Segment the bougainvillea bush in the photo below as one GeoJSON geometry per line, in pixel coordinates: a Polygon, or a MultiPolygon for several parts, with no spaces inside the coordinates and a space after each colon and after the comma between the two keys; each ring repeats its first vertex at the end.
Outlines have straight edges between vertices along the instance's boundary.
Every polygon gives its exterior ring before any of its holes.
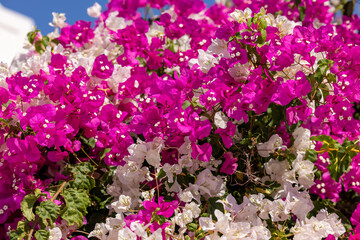
{"type": "Polygon", "coordinates": [[[96,18],[95,25],[81,20],[72,25],[67,24],[65,15],[54,13],[53,32],[45,36],[37,30],[29,33],[25,52],[17,57],[9,67],[2,63],[0,70],[0,125],[0,239],[52,240],[113,239],[195,239],[217,240],[234,239],[313,239],[360,239],[360,146],[360,124],[356,107],[360,99],[360,38],[358,32],[359,18],[351,13],[349,3],[319,0],[295,0],[221,1],[208,8],[201,0],[111,0],[104,12],[98,3],[88,9],[89,15],[96,18]],[[342,8],[343,14],[334,16],[342,8]]]}

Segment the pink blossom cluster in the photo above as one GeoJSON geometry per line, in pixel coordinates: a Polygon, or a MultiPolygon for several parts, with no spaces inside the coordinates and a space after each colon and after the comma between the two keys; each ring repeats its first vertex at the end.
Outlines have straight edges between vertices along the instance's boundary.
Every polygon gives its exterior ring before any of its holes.
{"type": "MultiPolygon", "coordinates": [[[[85,162],[91,163],[97,171],[90,176],[112,198],[106,205],[107,212],[86,235],[79,224],[70,224],[60,217],[45,228],[51,239],[129,239],[265,239],[280,237],[298,239],[360,239],[360,207],[345,204],[357,200],[360,189],[359,145],[360,121],[355,116],[354,102],[360,102],[358,18],[344,16],[341,23],[333,23],[335,6],[324,0],[310,1],[221,1],[208,8],[202,0],[111,0],[104,12],[98,3],[88,9],[89,15],[97,18],[95,28],[88,22],[81,20],[72,25],[66,24],[64,14],[53,14],[55,31],[46,36],[36,33],[36,37],[26,45],[27,52],[16,58],[10,66],[0,64],[0,125],[0,237],[7,240],[25,218],[24,198],[39,191],[43,194],[37,204],[51,200],[60,208],[67,200],[54,194],[60,183],[70,182],[74,176],[68,175],[67,168],[85,162]],[[112,181],[105,185],[102,177],[110,172],[112,181]],[[346,158],[350,159],[349,165],[338,165],[346,158]],[[44,45],[36,47],[38,40],[44,45]],[[340,197],[347,196],[347,202],[340,197]]],[[[27,239],[36,239],[34,233],[44,227],[34,220],[29,226],[32,230],[27,239]]],[[[91,209],[83,217],[84,227],[90,220],[91,209]]]]}

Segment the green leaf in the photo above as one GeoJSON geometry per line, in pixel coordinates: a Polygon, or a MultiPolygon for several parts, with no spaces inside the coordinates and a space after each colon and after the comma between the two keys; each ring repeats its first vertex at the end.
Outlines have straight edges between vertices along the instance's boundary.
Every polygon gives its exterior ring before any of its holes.
{"type": "Polygon", "coordinates": [[[326,76],[330,83],[336,83],[336,76],[334,74],[330,73],[328,73],[327,76],[326,76]]]}
{"type": "Polygon", "coordinates": [[[107,171],[103,174],[101,178],[101,182],[105,185],[111,184],[113,183],[113,179],[114,173],[116,169],[116,167],[114,166],[109,166],[107,171]]]}
{"type": "Polygon", "coordinates": [[[1,105],[4,106],[6,108],[11,104],[9,103],[13,103],[12,102],[10,99],[7,103],[1,105]]]}
{"type": "Polygon", "coordinates": [[[88,208],[91,204],[90,198],[87,192],[83,191],[85,190],[73,189],[70,188],[65,190],[61,193],[61,195],[64,199],[67,207],[69,207],[74,208],[78,210],[82,213],[86,214],[87,212],[87,206],[88,208]]]}
{"type": "Polygon", "coordinates": [[[91,148],[95,148],[96,144],[95,138],[93,137],[92,136],[89,140],[89,145],[91,148]]]}
{"type": "Polygon", "coordinates": [[[35,31],[32,31],[27,34],[28,40],[31,44],[33,44],[36,37],[37,37],[39,30],[35,31]]]}
{"type": "Polygon", "coordinates": [[[95,187],[95,181],[92,176],[88,176],[94,172],[94,168],[91,164],[90,162],[81,162],[83,163],[79,163],[72,168],[71,171],[74,175],[74,179],[68,183],[73,188],[81,189],[85,189],[86,191],[90,191],[91,189],[95,187]]]}
{"type": "Polygon", "coordinates": [[[4,123],[7,127],[10,127],[9,123],[3,118],[0,118],[0,122],[4,123]]]}
{"type": "Polygon", "coordinates": [[[202,213],[201,213],[200,217],[210,217],[210,214],[206,212],[202,213]]]}
{"type": "Polygon", "coordinates": [[[260,35],[258,39],[257,40],[257,44],[258,42],[257,46],[260,47],[261,47],[266,43],[267,33],[265,29],[261,29],[260,31],[261,33],[261,37],[260,35]]]}
{"type": "Polygon", "coordinates": [[[86,138],[82,136],[80,137],[83,141],[83,142],[92,148],[95,148],[96,143],[95,142],[95,138],[91,137],[90,139],[86,139],[86,138]]]}
{"type": "Polygon", "coordinates": [[[95,180],[91,177],[84,174],[78,173],[80,174],[76,174],[74,180],[70,181],[69,183],[72,188],[81,189],[85,189],[88,191],[92,189],[95,185],[95,180]]]}
{"type": "Polygon", "coordinates": [[[48,240],[50,235],[49,231],[41,229],[39,230],[37,230],[36,234],[35,232],[35,236],[36,240],[48,240]]]}
{"type": "Polygon", "coordinates": [[[322,59],[318,61],[318,65],[321,66],[325,66],[330,67],[328,66],[332,67],[334,63],[334,61],[327,59],[322,59]]]}
{"type": "Polygon", "coordinates": [[[111,148],[106,148],[100,152],[100,158],[101,160],[105,158],[107,152],[108,154],[111,150],[111,148]]]}
{"type": "Polygon", "coordinates": [[[46,48],[49,44],[50,40],[48,36],[43,36],[42,41],[43,44],[46,48]]]}
{"type": "Polygon", "coordinates": [[[166,172],[162,169],[164,168],[161,168],[157,176],[158,181],[159,180],[165,177],[166,177],[166,172]]]}
{"type": "Polygon", "coordinates": [[[259,20],[258,17],[259,14],[255,14],[253,18],[253,19],[252,23],[255,24],[257,24],[259,20]]]}
{"type": "Polygon", "coordinates": [[[329,155],[331,163],[327,167],[329,171],[330,175],[334,180],[339,181],[339,180],[343,173],[348,171],[350,163],[354,157],[358,154],[359,150],[359,146],[357,142],[353,142],[347,139],[346,138],[342,145],[337,141],[326,135],[321,135],[316,137],[312,137],[311,140],[319,141],[323,143],[321,150],[326,151],[329,155]]]}
{"type": "Polygon", "coordinates": [[[26,234],[22,236],[21,236],[14,230],[12,230],[9,235],[9,239],[12,240],[19,240],[23,239],[26,235],[26,234]]]}
{"type": "Polygon", "coordinates": [[[60,210],[60,206],[56,205],[54,202],[50,201],[42,201],[39,206],[36,207],[36,209],[35,213],[41,218],[42,222],[45,226],[52,226],[53,224],[56,220],[59,214],[60,210]]]}
{"type": "Polygon", "coordinates": [[[194,175],[190,174],[184,175],[180,174],[182,175],[177,175],[176,179],[181,186],[189,186],[189,182],[190,183],[194,184],[195,183],[195,179],[196,179],[194,175]]]}
{"type": "Polygon", "coordinates": [[[196,231],[195,235],[196,239],[200,239],[199,240],[204,238],[206,233],[205,231],[201,230],[197,231],[196,231]]]}
{"type": "Polygon", "coordinates": [[[215,215],[215,210],[220,210],[218,211],[224,212],[224,205],[221,203],[216,201],[220,200],[220,198],[218,197],[213,197],[208,199],[208,207],[207,212],[211,214],[213,219],[217,220],[216,216],[215,215]]]}
{"type": "Polygon", "coordinates": [[[329,69],[331,67],[332,67],[334,62],[331,60],[326,59],[322,59],[318,61],[318,68],[317,68],[315,73],[314,76],[316,80],[319,84],[322,83],[323,80],[326,73],[329,69]]]}
{"type": "MultiPolygon", "coordinates": [[[[329,171],[331,177],[336,181],[338,181],[341,175],[339,169],[339,165],[337,164],[329,164],[327,167],[327,168],[329,171]]],[[[336,159],[337,162],[339,160],[337,156],[336,159]]]]}
{"type": "Polygon", "coordinates": [[[295,0],[295,5],[298,7],[301,2],[301,0],[295,0]]]}
{"type": "Polygon", "coordinates": [[[56,45],[60,43],[61,42],[57,39],[53,39],[50,41],[56,44],[56,45]]]}
{"type": "Polygon", "coordinates": [[[292,126],[287,125],[286,128],[289,134],[290,133],[294,132],[294,130],[302,125],[303,121],[299,121],[295,124],[290,125],[292,126]]]}
{"type": "Polygon", "coordinates": [[[175,46],[175,45],[172,41],[168,41],[167,44],[169,46],[168,49],[174,53],[176,53],[175,46]]]}
{"type": "Polygon", "coordinates": [[[198,224],[194,223],[191,223],[187,225],[187,229],[191,232],[195,232],[198,228],[198,224]]]}
{"type": "Polygon", "coordinates": [[[17,240],[24,239],[27,234],[30,230],[29,222],[19,221],[17,225],[17,227],[16,231],[11,231],[9,237],[12,240],[17,240]]]}
{"type": "Polygon", "coordinates": [[[330,94],[330,92],[328,87],[329,86],[322,83],[319,85],[321,87],[321,91],[324,99],[330,94]]]}
{"type": "Polygon", "coordinates": [[[82,226],[83,222],[83,217],[87,212],[87,207],[91,206],[91,201],[89,196],[87,192],[85,190],[71,189],[72,188],[64,190],[61,194],[61,195],[64,199],[66,204],[66,207],[62,210],[61,215],[62,218],[68,221],[70,226],[74,224],[76,222],[78,226],[82,226]]]}
{"type": "Polygon", "coordinates": [[[311,149],[307,150],[307,151],[305,155],[305,159],[308,160],[309,160],[314,163],[315,161],[316,163],[318,155],[316,151],[317,150],[311,149]]]}
{"type": "Polygon", "coordinates": [[[96,187],[92,189],[90,193],[92,197],[92,201],[94,201],[94,205],[95,205],[100,209],[107,209],[106,207],[109,203],[110,205],[111,200],[113,200],[113,197],[108,194],[103,186],[99,187],[96,187]]]}
{"type": "Polygon", "coordinates": [[[191,102],[187,100],[185,100],[182,106],[183,110],[187,109],[191,104],[191,102]]]}
{"type": "Polygon", "coordinates": [[[163,216],[161,215],[157,215],[157,221],[159,225],[161,225],[165,223],[167,219],[163,216]]]}
{"type": "Polygon", "coordinates": [[[253,20],[253,18],[248,18],[247,21],[247,25],[250,29],[251,28],[253,20]]]}
{"type": "Polygon", "coordinates": [[[25,196],[21,203],[21,210],[23,214],[24,218],[25,216],[28,221],[31,221],[35,219],[35,215],[33,212],[33,207],[35,203],[38,199],[38,196],[32,195],[34,194],[30,194],[25,196]]]}
{"type": "Polygon", "coordinates": [[[69,226],[73,226],[76,222],[79,228],[80,227],[83,225],[83,215],[78,209],[71,207],[67,207],[69,206],[65,207],[61,213],[61,217],[68,222],[69,226]]]}
{"type": "Polygon", "coordinates": [[[267,22],[264,18],[260,18],[260,20],[259,27],[263,30],[265,30],[267,27],[267,22]]]}
{"type": "Polygon", "coordinates": [[[44,53],[45,49],[41,40],[39,40],[35,42],[35,47],[36,51],[40,54],[44,53]]]}
{"type": "Polygon", "coordinates": [[[76,174],[81,173],[86,174],[90,174],[94,172],[94,168],[90,162],[82,162],[77,164],[76,164],[71,171],[71,172],[76,174]]]}
{"type": "Polygon", "coordinates": [[[299,21],[303,21],[305,17],[305,10],[306,10],[304,6],[300,6],[299,8],[298,6],[299,12],[299,21]]]}
{"type": "Polygon", "coordinates": [[[285,118],[286,107],[276,104],[272,103],[269,106],[269,107],[271,110],[270,114],[268,111],[272,118],[272,120],[269,124],[269,126],[273,126],[274,125],[279,126],[280,124],[285,118]]]}
{"type": "Polygon", "coordinates": [[[236,36],[232,36],[229,38],[229,42],[232,42],[235,38],[236,40],[236,36]]]}
{"type": "Polygon", "coordinates": [[[318,135],[320,136],[315,136],[310,138],[310,140],[312,140],[319,141],[324,143],[321,148],[322,149],[327,149],[329,148],[334,149],[338,149],[341,145],[337,142],[339,141],[334,140],[331,136],[325,135],[318,135]]]}
{"type": "Polygon", "coordinates": [[[205,107],[199,102],[199,98],[197,97],[193,97],[191,103],[193,107],[199,107],[204,109],[205,107]]]}

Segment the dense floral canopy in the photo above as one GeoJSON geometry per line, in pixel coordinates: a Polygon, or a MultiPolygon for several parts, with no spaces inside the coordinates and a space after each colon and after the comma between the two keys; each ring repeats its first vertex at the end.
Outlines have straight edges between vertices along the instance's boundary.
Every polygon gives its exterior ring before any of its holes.
{"type": "Polygon", "coordinates": [[[75,240],[90,239],[110,240],[115,239],[204,239],[208,240],[253,239],[360,239],[360,154],[360,123],[355,103],[360,102],[360,38],[358,33],[359,19],[348,11],[350,3],[320,0],[295,0],[219,1],[209,8],[200,0],[111,0],[104,12],[98,3],[88,9],[88,14],[97,19],[94,27],[88,22],[81,20],[72,25],[67,24],[64,14],[53,13],[53,32],[44,37],[38,30],[29,33],[25,52],[17,57],[10,66],[0,64],[0,156],[0,239],[71,239],[75,240]],[[334,18],[334,12],[344,8],[342,18],[334,18]]]}

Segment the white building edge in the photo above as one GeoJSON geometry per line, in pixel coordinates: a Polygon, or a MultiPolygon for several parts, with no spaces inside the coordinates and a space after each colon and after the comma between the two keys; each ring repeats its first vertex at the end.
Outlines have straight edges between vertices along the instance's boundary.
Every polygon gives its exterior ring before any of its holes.
{"type": "Polygon", "coordinates": [[[21,52],[24,45],[24,41],[26,41],[28,32],[34,29],[34,25],[35,25],[34,21],[30,18],[14,11],[6,8],[0,4],[0,62],[6,63],[10,65],[15,55],[19,52],[21,52]]]}

